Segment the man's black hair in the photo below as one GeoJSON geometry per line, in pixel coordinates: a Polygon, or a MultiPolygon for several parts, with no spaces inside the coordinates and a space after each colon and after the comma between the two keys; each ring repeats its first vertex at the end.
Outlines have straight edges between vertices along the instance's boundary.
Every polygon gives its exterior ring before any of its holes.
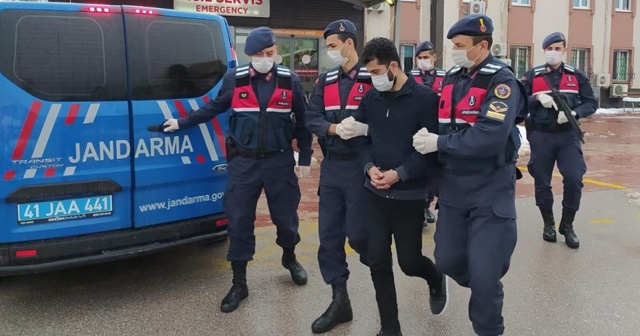
{"type": "Polygon", "coordinates": [[[486,48],[491,48],[491,47],[493,44],[493,37],[489,35],[485,36],[473,36],[472,38],[472,42],[474,46],[482,42],[483,41],[487,41],[488,43],[488,47],[486,48]]]}
{"type": "Polygon", "coordinates": [[[352,39],[355,47],[357,48],[357,39],[355,35],[346,33],[339,33],[341,34],[337,34],[338,39],[345,44],[348,39],[352,39]]]}
{"type": "Polygon", "coordinates": [[[377,58],[377,63],[388,66],[392,61],[396,61],[401,69],[401,65],[402,66],[398,52],[393,42],[386,38],[378,37],[367,42],[362,53],[362,60],[365,65],[377,58]]]}

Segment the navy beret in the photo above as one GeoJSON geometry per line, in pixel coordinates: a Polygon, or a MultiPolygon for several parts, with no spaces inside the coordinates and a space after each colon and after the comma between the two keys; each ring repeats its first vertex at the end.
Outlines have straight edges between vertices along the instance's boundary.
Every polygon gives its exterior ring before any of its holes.
{"type": "Polygon", "coordinates": [[[266,27],[259,27],[250,31],[247,37],[245,44],[244,50],[245,54],[249,56],[257,54],[260,51],[264,49],[275,45],[275,36],[273,32],[270,28],[266,27]]]}
{"type": "Polygon", "coordinates": [[[543,49],[545,49],[550,46],[550,45],[558,42],[562,42],[566,41],[566,39],[563,33],[559,32],[555,32],[546,36],[543,41],[542,46],[543,44],[543,49]]]}
{"type": "Polygon", "coordinates": [[[357,34],[357,29],[354,23],[348,20],[344,19],[340,19],[335,21],[328,24],[324,31],[323,35],[325,39],[329,36],[335,34],[348,34],[353,35],[355,38],[357,34]]]}
{"type": "Polygon", "coordinates": [[[469,15],[461,19],[454,24],[450,29],[447,35],[447,39],[452,39],[455,35],[476,36],[491,36],[493,32],[494,28],[492,20],[488,16],[481,14],[476,14],[472,15],[469,15]]]}
{"type": "Polygon", "coordinates": [[[433,50],[434,48],[434,44],[429,41],[424,41],[417,45],[416,49],[415,56],[418,56],[421,52],[426,51],[433,50]]]}

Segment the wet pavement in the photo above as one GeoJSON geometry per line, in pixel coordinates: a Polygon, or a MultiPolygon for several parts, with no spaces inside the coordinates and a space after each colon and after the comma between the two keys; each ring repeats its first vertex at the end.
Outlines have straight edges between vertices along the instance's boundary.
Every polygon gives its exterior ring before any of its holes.
{"type": "MultiPolygon", "coordinates": [[[[280,264],[280,251],[274,243],[276,230],[270,224],[264,201],[259,209],[258,250],[248,272],[250,295],[237,311],[226,315],[219,311],[219,304],[230,285],[231,272],[225,257],[228,242],[185,247],[141,258],[43,274],[0,279],[0,335],[311,335],[310,325],[330,302],[330,288],[323,283],[317,265],[317,196],[318,168],[316,164],[311,179],[302,182],[303,200],[300,211],[302,241],[298,249],[299,259],[309,272],[309,283],[301,288],[293,284],[287,272],[280,264]]],[[[527,175],[518,184],[517,202],[519,239],[509,272],[504,280],[506,335],[640,335],[640,229],[640,167],[640,116],[634,115],[598,116],[582,122],[587,133],[584,151],[588,164],[582,207],[576,218],[576,230],[583,244],[577,252],[565,246],[561,236],[558,243],[546,243],[541,238],[541,221],[532,196],[532,179],[527,175]]],[[[401,324],[405,335],[474,335],[467,316],[468,290],[451,283],[451,301],[446,312],[437,318],[429,314],[427,286],[423,280],[407,277],[395,269],[401,324]]],[[[351,279],[349,285],[355,321],[337,328],[327,335],[375,335],[379,324],[373,289],[367,269],[358,263],[356,254],[350,251],[351,279]]],[[[432,256],[434,227],[430,227],[423,235],[425,255],[432,256]]],[[[554,192],[561,192],[561,178],[554,178],[554,192]]],[[[557,196],[556,217],[560,214],[560,200],[557,196]]],[[[523,157],[518,165],[525,168],[527,157],[523,157]]]]}

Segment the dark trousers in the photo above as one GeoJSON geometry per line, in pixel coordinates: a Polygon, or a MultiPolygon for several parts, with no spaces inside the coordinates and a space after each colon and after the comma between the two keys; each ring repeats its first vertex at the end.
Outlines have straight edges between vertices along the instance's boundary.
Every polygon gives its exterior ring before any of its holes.
{"type": "Polygon", "coordinates": [[[319,230],[320,246],[318,252],[318,260],[323,280],[328,284],[343,284],[348,280],[349,273],[345,250],[345,241],[347,237],[351,247],[359,254],[362,263],[367,264],[367,253],[365,221],[364,215],[366,210],[363,197],[366,191],[363,187],[365,177],[362,171],[362,166],[357,159],[342,161],[329,158],[322,160],[319,187],[319,230]]]}
{"type": "Polygon", "coordinates": [[[475,333],[482,336],[501,335],[504,331],[504,324],[502,312],[504,294],[501,279],[509,271],[510,259],[516,244],[517,235],[515,214],[509,205],[497,200],[493,206],[489,205],[470,209],[463,209],[452,207],[443,202],[439,202],[439,215],[434,239],[436,244],[434,255],[439,269],[456,281],[459,285],[471,288],[471,297],[469,305],[469,313],[475,333]]]}
{"type": "Polygon", "coordinates": [[[297,211],[301,196],[297,177],[294,171],[295,162],[292,150],[265,159],[256,160],[242,157],[235,157],[228,165],[229,178],[224,201],[224,209],[228,217],[228,231],[230,243],[227,259],[231,261],[247,261],[252,260],[255,250],[255,233],[254,235],[257,202],[264,188],[272,222],[277,228],[277,236],[276,243],[283,248],[293,249],[300,240],[298,232],[299,222],[297,211]]]}
{"type": "Polygon", "coordinates": [[[422,233],[424,218],[424,200],[415,200],[407,201],[382,198],[367,189],[366,193],[367,209],[369,266],[376,293],[376,299],[380,315],[382,329],[387,332],[396,333],[400,331],[400,325],[398,319],[398,313],[396,292],[392,267],[392,255],[391,246],[393,237],[396,247],[397,256],[400,268],[408,276],[420,277],[426,280],[430,286],[436,286],[441,275],[431,260],[422,254],[422,233]]]}
{"type": "Polygon", "coordinates": [[[536,206],[543,208],[551,208],[554,202],[551,184],[552,175],[554,167],[557,161],[558,170],[563,177],[563,197],[562,204],[563,208],[576,212],[579,210],[583,185],[582,179],[587,169],[579,139],[575,133],[570,131],[555,133],[540,131],[533,131],[528,139],[531,149],[531,153],[528,168],[530,175],[534,178],[536,206]]]}

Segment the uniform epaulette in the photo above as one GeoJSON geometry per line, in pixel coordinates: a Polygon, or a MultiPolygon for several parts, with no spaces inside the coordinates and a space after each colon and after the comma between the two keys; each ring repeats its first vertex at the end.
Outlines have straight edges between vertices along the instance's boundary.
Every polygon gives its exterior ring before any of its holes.
{"type": "Polygon", "coordinates": [[[462,69],[463,68],[457,65],[454,66],[447,72],[452,75],[456,73],[462,69]]]}
{"type": "Polygon", "coordinates": [[[418,69],[412,69],[411,72],[412,75],[415,76],[419,76],[421,75],[421,71],[418,69]]]}
{"type": "Polygon", "coordinates": [[[249,76],[249,65],[244,65],[246,66],[242,66],[235,69],[235,72],[236,78],[243,78],[249,76]]]}
{"type": "Polygon", "coordinates": [[[366,67],[361,67],[359,70],[358,74],[358,78],[365,79],[369,79],[371,78],[371,74],[367,71],[366,67]]]}
{"type": "Polygon", "coordinates": [[[326,82],[330,83],[336,81],[338,77],[339,71],[339,66],[328,71],[326,75],[325,82],[328,83],[326,82]]]}
{"type": "Polygon", "coordinates": [[[576,69],[573,67],[569,65],[565,64],[564,65],[564,69],[569,72],[574,73],[576,72],[576,69]]]}
{"type": "Polygon", "coordinates": [[[278,66],[277,69],[277,75],[281,77],[291,77],[291,71],[287,68],[283,66],[278,66]]]}
{"type": "Polygon", "coordinates": [[[440,69],[436,69],[436,76],[440,77],[444,77],[446,75],[446,71],[440,69]]]}
{"type": "Polygon", "coordinates": [[[546,70],[546,65],[541,65],[533,68],[532,69],[534,77],[538,76],[542,74],[546,73],[547,69],[546,70]]]}
{"type": "Polygon", "coordinates": [[[497,62],[490,62],[485,65],[485,66],[478,70],[478,73],[490,75],[490,74],[494,74],[500,70],[505,67],[507,67],[506,63],[499,61],[497,62]]]}

